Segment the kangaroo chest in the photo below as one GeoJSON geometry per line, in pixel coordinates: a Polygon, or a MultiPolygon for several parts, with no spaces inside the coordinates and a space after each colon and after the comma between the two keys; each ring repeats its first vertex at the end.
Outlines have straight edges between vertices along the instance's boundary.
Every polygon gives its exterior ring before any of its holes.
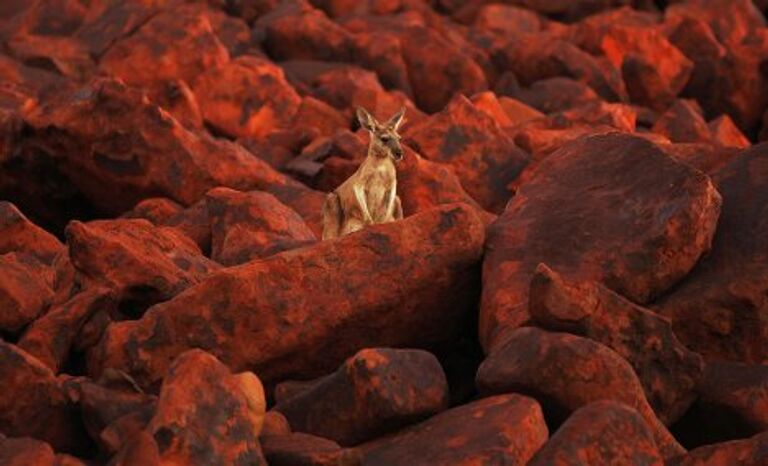
{"type": "Polygon", "coordinates": [[[372,167],[365,171],[363,184],[366,202],[371,213],[375,220],[381,220],[385,218],[389,208],[390,193],[395,189],[396,181],[394,167],[383,162],[382,164],[372,167]]]}

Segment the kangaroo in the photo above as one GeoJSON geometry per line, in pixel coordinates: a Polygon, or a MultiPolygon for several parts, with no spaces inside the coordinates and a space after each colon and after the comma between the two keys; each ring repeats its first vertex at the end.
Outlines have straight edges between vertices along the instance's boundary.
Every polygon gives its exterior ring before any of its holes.
{"type": "Polygon", "coordinates": [[[400,144],[400,136],[397,131],[403,122],[405,107],[384,123],[380,123],[365,109],[358,107],[356,113],[360,125],[370,133],[370,142],[367,155],[355,173],[332,192],[327,195],[323,208],[323,239],[336,238],[362,229],[370,224],[391,222],[403,218],[401,202],[396,193],[396,174],[395,163],[403,159],[403,150],[400,144]]]}

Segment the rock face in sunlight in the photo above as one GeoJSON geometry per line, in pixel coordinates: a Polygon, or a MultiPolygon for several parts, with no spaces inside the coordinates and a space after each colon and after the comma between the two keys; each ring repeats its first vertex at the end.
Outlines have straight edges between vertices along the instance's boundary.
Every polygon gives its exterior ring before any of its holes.
{"type": "Polygon", "coordinates": [[[442,466],[642,464],[655,466],[762,465],[768,462],[768,135],[768,0],[39,0],[0,0],[0,464],[60,466],[249,465],[294,466],[442,466]],[[391,170],[366,167],[363,185],[342,200],[344,213],[366,219],[365,208],[399,197],[403,218],[323,241],[324,219],[334,217],[333,192],[382,148],[404,155],[391,170]],[[376,127],[360,109],[392,127],[376,127]]]}

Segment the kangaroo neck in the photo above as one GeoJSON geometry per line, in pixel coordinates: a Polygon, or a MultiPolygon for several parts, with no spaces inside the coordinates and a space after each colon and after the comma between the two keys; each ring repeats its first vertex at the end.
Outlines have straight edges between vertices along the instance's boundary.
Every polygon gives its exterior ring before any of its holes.
{"type": "Polygon", "coordinates": [[[385,164],[390,161],[390,156],[381,149],[377,147],[370,143],[368,150],[366,161],[368,164],[375,165],[385,164]]]}

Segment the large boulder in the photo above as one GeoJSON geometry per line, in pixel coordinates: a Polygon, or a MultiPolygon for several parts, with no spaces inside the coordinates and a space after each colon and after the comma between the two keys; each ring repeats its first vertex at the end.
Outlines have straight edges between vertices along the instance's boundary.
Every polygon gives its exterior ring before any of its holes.
{"type": "Polygon", "coordinates": [[[77,405],[71,401],[61,381],[57,379],[51,370],[35,358],[12,344],[0,340],[0,380],[3,380],[3,389],[0,395],[0,432],[10,436],[19,437],[27,436],[47,442],[58,451],[71,452],[86,452],[91,446],[83,425],[77,405]]]}
{"type": "Polygon", "coordinates": [[[173,228],[157,227],[142,219],[116,219],[87,222],[71,221],[66,230],[70,260],[78,275],[78,281],[84,286],[102,286],[113,291],[123,311],[129,314],[140,313],[150,305],[167,300],[200,281],[211,272],[221,267],[202,255],[196,244],[173,228]]]}
{"type": "Polygon", "coordinates": [[[672,424],[687,410],[697,395],[696,388],[703,375],[704,367],[702,358],[682,345],[673,333],[671,323],[666,319],[633,303],[598,283],[590,282],[567,281],[545,265],[540,263],[532,280],[529,298],[529,311],[534,322],[542,327],[556,331],[563,331],[587,337],[612,349],[630,363],[638,376],[650,405],[666,425],[672,424]]]}
{"type": "MultiPolygon", "coordinates": [[[[260,407],[253,406],[240,380],[243,374],[233,375],[226,366],[205,351],[195,349],[183,353],[175,359],[169,368],[161,388],[154,417],[148,424],[145,432],[154,444],[158,455],[158,464],[233,464],[266,465],[258,440],[260,426],[254,422],[254,414],[264,416],[263,392],[260,407]]],[[[126,457],[131,449],[140,449],[134,444],[128,444],[123,453],[126,457]]]]}
{"type": "Polygon", "coordinates": [[[564,333],[551,333],[532,327],[516,329],[487,357],[478,370],[476,382],[481,395],[491,395],[513,391],[535,397],[540,401],[549,421],[556,425],[566,419],[569,414],[590,403],[601,400],[614,400],[625,404],[636,410],[643,418],[651,430],[655,441],[664,459],[683,453],[683,449],[656,416],[646,399],[641,385],[631,366],[619,355],[607,347],[588,339],[564,333]]]}
{"type": "Polygon", "coordinates": [[[67,361],[74,341],[86,322],[99,311],[106,312],[115,307],[115,302],[109,289],[98,287],[91,287],[64,303],[53,306],[44,315],[33,322],[25,331],[17,343],[19,347],[35,357],[54,372],[58,373],[67,361]]]}
{"type": "Polygon", "coordinates": [[[566,145],[542,161],[529,181],[522,185],[501,216],[489,229],[484,267],[480,322],[480,338],[486,350],[491,348],[502,332],[520,326],[529,320],[527,304],[530,279],[537,265],[544,262],[563,276],[598,281],[633,301],[645,303],[658,296],[686,275],[710,245],[719,213],[720,196],[707,176],[670,158],[652,143],[633,135],[610,134],[580,139],[566,145]]]}
{"type": "Polygon", "coordinates": [[[32,254],[43,263],[51,264],[56,256],[64,251],[64,247],[56,237],[33,223],[10,202],[0,201],[0,254],[11,252],[19,252],[32,254]]]}
{"type": "Polygon", "coordinates": [[[641,464],[651,466],[663,466],[664,462],[658,451],[652,432],[641,415],[627,405],[614,401],[604,400],[589,404],[575,411],[536,454],[528,464],[530,466],[588,466],[592,464],[641,464]]]}
{"type": "Polygon", "coordinates": [[[169,9],[152,17],[135,32],[115,42],[100,59],[100,68],[107,73],[119,77],[130,85],[145,87],[156,90],[170,80],[181,79],[190,84],[201,74],[208,69],[223,65],[229,61],[229,53],[216,35],[204,9],[191,5],[169,9]]]}
{"type": "Polygon", "coordinates": [[[768,200],[768,145],[762,144],[743,151],[715,174],[714,180],[723,198],[722,212],[711,251],[681,284],[654,305],[658,311],[672,320],[674,330],[682,342],[708,359],[722,359],[761,363],[768,357],[768,304],[765,299],[768,288],[768,266],[763,258],[768,244],[768,223],[765,219],[765,206],[768,200]]]}
{"type": "Polygon", "coordinates": [[[511,137],[505,133],[494,119],[474,106],[466,97],[460,95],[455,97],[443,111],[407,129],[404,134],[404,141],[416,151],[427,159],[452,165],[464,188],[483,208],[493,212],[500,212],[510,197],[507,185],[520,173],[527,162],[528,156],[523,151],[516,147],[511,137]]]}
{"type": "Polygon", "coordinates": [[[22,253],[7,253],[0,256],[0,320],[0,331],[14,333],[19,331],[47,310],[54,297],[53,288],[53,271],[33,257],[22,253]]]}
{"type": "Polygon", "coordinates": [[[676,427],[682,440],[691,445],[704,445],[731,440],[747,438],[768,430],[768,365],[757,365],[723,361],[708,362],[704,376],[698,387],[699,397],[676,427]]]}
{"type": "Polygon", "coordinates": [[[314,243],[317,239],[301,217],[294,211],[281,203],[272,194],[256,191],[243,193],[227,188],[216,188],[207,193],[205,200],[211,224],[212,259],[227,266],[236,265],[314,243]]]}
{"type": "Polygon", "coordinates": [[[417,466],[465,466],[481,464],[525,464],[547,440],[548,432],[540,407],[533,399],[515,394],[507,394],[484,399],[451,409],[396,434],[361,446],[363,453],[363,463],[367,466],[385,466],[397,464],[405,464],[417,466]]]}
{"type": "Polygon", "coordinates": [[[220,66],[208,69],[197,79],[194,88],[205,121],[218,131],[231,137],[260,137],[277,128],[287,126],[291,123],[301,103],[301,98],[286,80],[282,69],[265,59],[251,56],[243,56],[220,66]]]}
{"type": "Polygon", "coordinates": [[[439,207],[398,222],[372,226],[358,233],[219,272],[168,302],[154,306],[138,321],[124,322],[110,326],[97,351],[92,354],[90,367],[97,373],[110,367],[128,371],[143,386],[151,385],[161,378],[173,357],[192,347],[201,347],[218,356],[234,370],[255,369],[267,385],[288,377],[307,378],[332,370],[359,349],[372,346],[431,346],[450,339],[463,325],[468,311],[476,305],[479,264],[486,229],[474,208],[458,204],[439,207]]]}
{"type": "Polygon", "coordinates": [[[401,350],[383,348],[362,350],[346,361],[336,372],[312,383],[309,388],[276,404],[275,410],[285,415],[293,431],[309,433],[330,439],[344,446],[354,445],[377,437],[406,425],[430,416],[446,408],[448,404],[448,388],[444,373],[437,359],[428,352],[420,350],[401,350]]]}
{"type": "Polygon", "coordinates": [[[75,91],[59,94],[30,107],[24,115],[29,133],[21,153],[0,176],[0,194],[19,198],[35,207],[35,213],[61,225],[68,219],[92,216],[94,212],[114,216],[122,214],[144,198],[165,196],[186,206],[193,204],[211,188],[225,186],[241,190],[261,189],[268,190],[306,216],[318,216],[323,197],[281,174],[237,144],[189,131],[165,111],[150,102],[142,92],[112,78],[98,78],[75,91]]]}
{"type": "Polygon", "coordinates": [[[694,449],[678,459],[673,465],[677,466],[729,466],[733,465],[746,466],[761,466],[768,462],[768,433],[762,433],[750,438],[708,445],[694,449]]]}

